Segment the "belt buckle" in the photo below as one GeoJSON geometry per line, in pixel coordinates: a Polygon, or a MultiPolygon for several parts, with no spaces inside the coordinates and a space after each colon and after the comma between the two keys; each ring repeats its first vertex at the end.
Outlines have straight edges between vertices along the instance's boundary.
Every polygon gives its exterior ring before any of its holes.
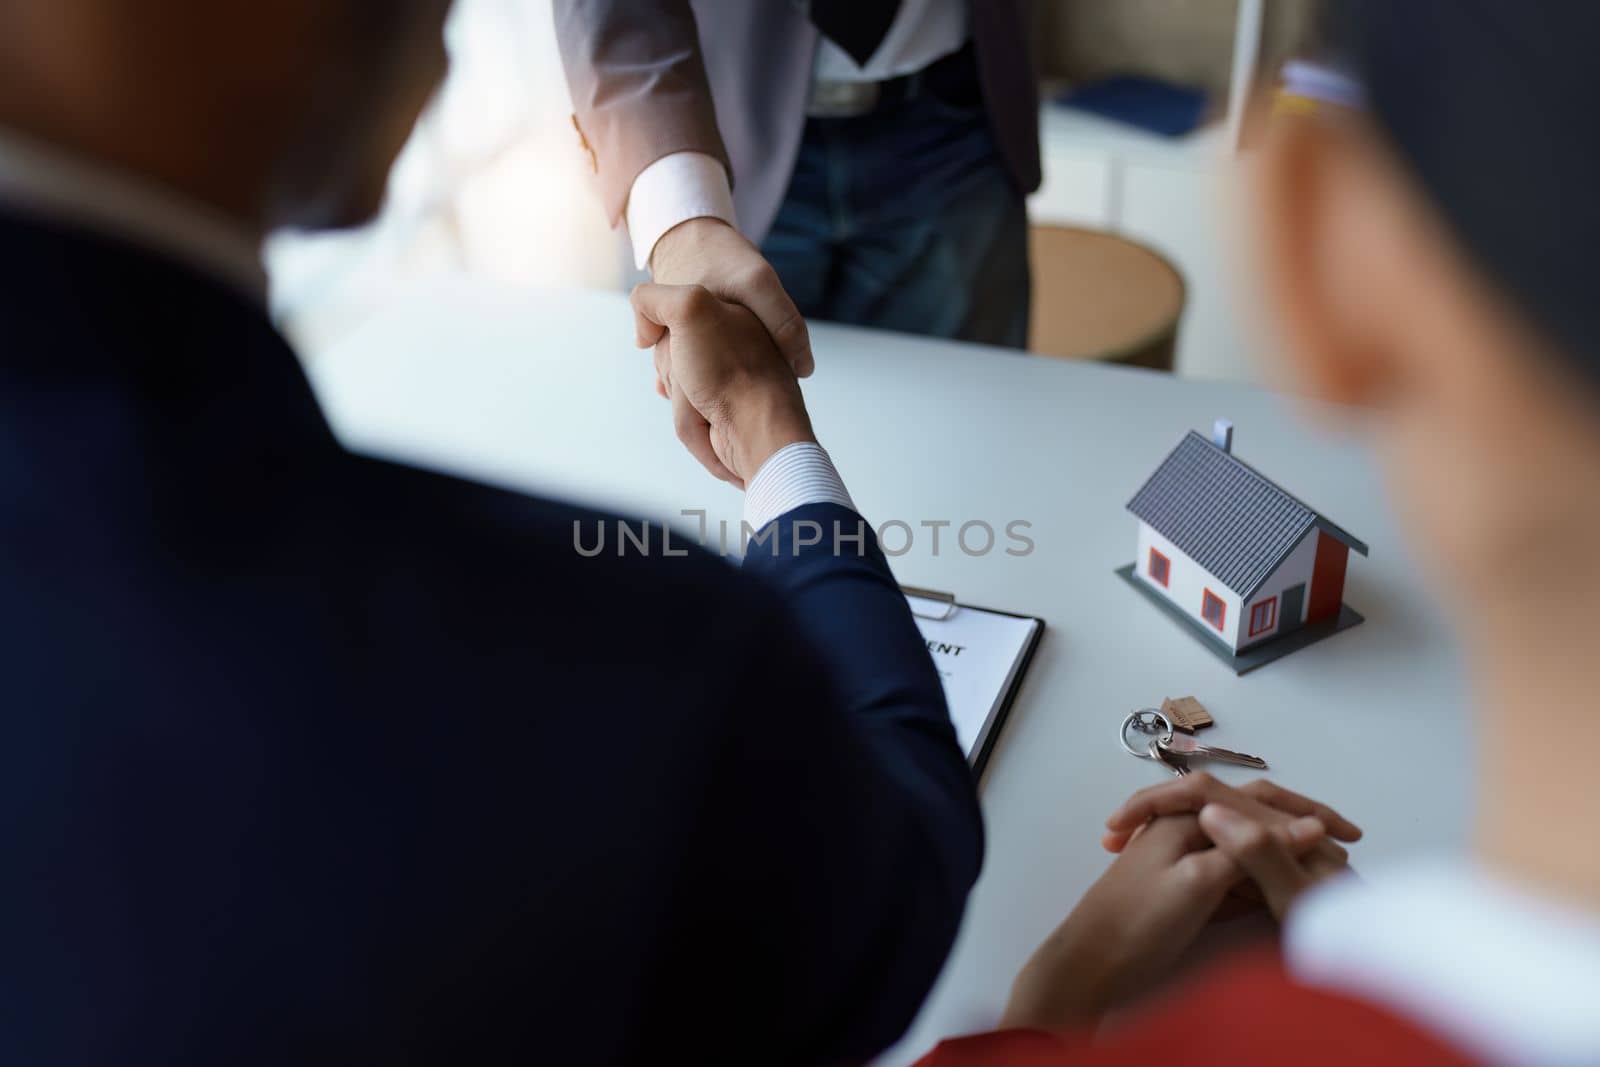
{"type": "Polygon", "coordinates": [[[871,112],[877,105],[881,91],[878,82],[861,82],[818,79],[813,82],[810,99],[807,109],[807,117],[826,118],[842,118],[857,117],[871,112]]]}

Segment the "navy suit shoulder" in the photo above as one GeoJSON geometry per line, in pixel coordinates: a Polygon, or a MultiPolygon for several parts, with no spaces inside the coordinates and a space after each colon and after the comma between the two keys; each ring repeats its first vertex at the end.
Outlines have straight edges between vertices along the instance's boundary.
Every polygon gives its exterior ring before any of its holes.
{"type": "Polygon", "coordinates": [[[0,932],[8,946],[0,1008],[0,1062],[630,1062],[662,1048],[703,1047],[705,1061],[809,1062],[868,1054],[901,1032],[944,959],[977,865],[979,832],[971,785],[907,617],[894,619],[887,566],[793,555],[748,575],[701,551],[615,550],[616,518],[348,454],[334,442],[292,355],[248,301],[161,258],[39,223],[0,219],[0,470],[11,504],[0,518],[0,589],[5,691],[16,729],[0,766],[10,873],[0,893],[0,932]],[[841,655],[830,619],[858,598],[889,621],[887,643],[841,655]],[[577,549],[605,526],[612,550],[588,557],[577,549]]]}

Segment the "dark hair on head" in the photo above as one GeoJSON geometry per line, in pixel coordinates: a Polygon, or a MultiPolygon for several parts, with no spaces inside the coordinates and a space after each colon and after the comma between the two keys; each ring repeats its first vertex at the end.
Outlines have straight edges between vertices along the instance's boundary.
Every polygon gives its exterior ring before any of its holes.
{"type": "Polygon", "coordinates": [[[1600,102],[1600,66],[1593,53],[1600,44],[1600,0],[1334,0],[1327,13],[1335,53],[1346,55],[1365,86],[1369,110],[1481,268],[1600,382],[1600,199],[1600,130],[1596,130],[1596,107],[1600,102]]]}

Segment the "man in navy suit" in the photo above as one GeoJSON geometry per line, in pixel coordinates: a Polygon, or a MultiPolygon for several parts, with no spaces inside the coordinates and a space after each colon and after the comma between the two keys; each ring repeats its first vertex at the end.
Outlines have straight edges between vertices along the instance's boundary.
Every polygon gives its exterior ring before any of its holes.
{"type": "Polygon", "coordinates": [[[641,290],[680,437],[749,490],[749,516],[767,538],[740,572],[703,553],[581,556],[573,545],[578,509],[350,455],[331,435],[292,353],[266,318],[256,244],[270,228],[349,226],[376,210],[389,166],[442,71],[443,0],[290,0],[240,5],[194,0],[10,0],[0,23],[0,671],[7,731],[1,750],[0,1063],[612,1063],[674,1056],[698,1062],[833,1063],[865,1058],[902,1032],[945,958],[981,857],[974,784],[950,726],[937,677],[887,566],[811,430],[795,379],[751,315],[692,288],[641,290]]]}

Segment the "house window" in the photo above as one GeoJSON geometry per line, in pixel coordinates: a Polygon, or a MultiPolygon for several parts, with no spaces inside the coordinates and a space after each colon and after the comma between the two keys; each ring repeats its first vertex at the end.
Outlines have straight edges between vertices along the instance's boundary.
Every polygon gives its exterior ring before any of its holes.
{"type": "Polygon", "coordinates": [[[1253,605],[1250,618],[1249,636],[1253,637],[1273,629],[1276,624],[1278,597],[1273,597],[1253,605]]]}
{"type": "Polygon", "coordinates": [[[1170,559],[1152,547],[1149,554],[1148,573],[1151,580],[1164,587],[1169,586],[1170,572],[1170,559]]]}
{"type": "Polygon", "coordinates": [[[1202,608],[1202,617],[1219,631],[1223,631],[1225,618],[1226,607],[1225,603],[1208,589],[1204,593],[1202,608]]]}

